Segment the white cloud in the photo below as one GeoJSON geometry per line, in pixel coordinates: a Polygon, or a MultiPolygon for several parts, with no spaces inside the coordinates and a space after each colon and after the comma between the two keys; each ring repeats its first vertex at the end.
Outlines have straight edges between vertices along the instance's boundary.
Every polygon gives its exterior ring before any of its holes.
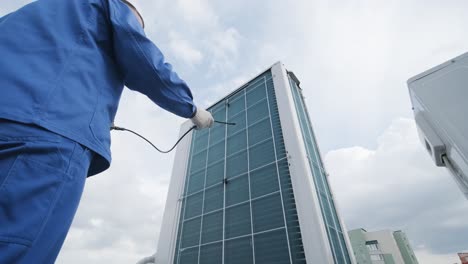
{"type": "Polygon", "coordinates": [[[213,74],[221,72],[225,72],[233,69],[238,61],[239,53],[239,47],[241,36],[237,29],[231,27],[214,33],[210,36],[212,37],[205,41],[207,47],[212,53],[212,59],[210,67],[211,71],[213,74]]]}
{"type": "Polygon", "coordinates": [[[176,58],[182,61],[191,66],[201,63],[203,59],[203,55],[200,51],[193,47],[193,45],[186,39],[185,39],[179,34],[175,32],[170,32],[170,41],[169,45],[172,52],[176,58]]]}
{"type": "Polygon", "coordinates": [[[209,2],[205,0],[177,0],[177,6],[182,14],[182,18],[190,25],[193,26],[194,24],[198,26],[210,28],[217,25],[219,23],[219,19],[209,2]]]}
{"type": "Polygon", "coordinates": [[[241,46],[242,35],[237,27],[233,25],[227,24],[221,19],[214,6],[215,2],[206,0],[179,0],[175,1],[163,0],[157,1],[157,7],[154,2],[148,1],[138,0],[139,5],[143,7],[142,12],[148,25],[146,30],[149,36],[156,41],[157,44],[162,50],[167,52],[167,57],[172,60],[174,65],[198,76],[210,77],[221,74],[223,77],[234,70],[239,58],[239,50],[241,46]],[[194,64],[198,67],[203,67],[201,71],[196,68],[192,67],[194,64]],[[188,69],[182,67],[188,65],[188,69]]]}
{"type": "Polygon", "coordinates": [[[421,250],[416,250],[415,253],[417,256],[419,263],[424,264],[460,264],[460,260],[459,257],[455,254],[435,255],[428,251],[424,249],[419,249],[421,250]]]}
{"type": "MultiPolygon", "coordinates": [[[[275,38],[274,44],[280,50],[294,50],[287,53],[286,64],[301,80],[317,133],[323,140],[322,144],[327,150],[346,146],[358,145],[368,147],[375,147],[374,138],[394,119],[400,117],[410,117],[412,113],[406,84],[406,80],[419,73],[465,52],[468,44],[468,37],[464,32],[468,17],[461,13],[468,5],[466,1],[450,0],[443,3],[436,1],[371,1],[361,0],[344,3],[336,1],[308,1],[304,0],[288,6],[282,6],[284,14],[295,14],[279,20],[272,28],[277,29],[276,34],[285,38],[275,38]],[[347,131],[346,135],[342,135],[341,131],[347,131]],[[294,42],[286,42],[291,38],[294,42]]],[[[250,34],[243,32],[246,38],[255,37],[255,33],[250,34]]],[[[268,35],[268,41],[274,36],[271,31],[268,35]]]]}
{"type": "Polygon", "coordinates": [[[3,14],[6,14],[14,11],[20,7],[31,2],[31,0],[19,0],[15,1],[9,1],[3,2],[0,8],[0,16],[3,16],[3,14]]]}
{"type": "Polygon", "coordinates": [[[378,141],[377,149],[368,149],[357,147],[336,150],[328,152],[325,159],[330,175],[330,180],[341,209],[342,214],[349,229],[364,228],[371,231],[381,229],[401,229],[405,231],[411,241],[414,249],[424,247],[425,252],[419,251],[424,256],[432,255],[435,259],[439,255],[452,255],[459,251],[468,248],[468,242],[465,237],[468,233],[468,204],[445,168],[436,168],[420,143],[418,138],[414,121],[407,119],[397,119],[387,128],[378,141]]]}
{"type": "Polygon", "coordinates": [[[188,37],[194,40],[206,56],[211,74],[225,73],[227,71],[232,69],[238,57],[241,35],[236,27],[230,26],[226,26],[217,14],[212,2],[205,0],[178,0],[175,5],[179,8],[176,12],[176,19],[183,20],[185,24],[183,33],[184,37],[188,37]]]}

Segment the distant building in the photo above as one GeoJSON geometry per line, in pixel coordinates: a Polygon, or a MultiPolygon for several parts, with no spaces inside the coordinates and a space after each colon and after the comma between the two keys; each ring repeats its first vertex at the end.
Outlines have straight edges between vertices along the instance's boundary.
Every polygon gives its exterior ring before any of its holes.
{"type": "Polygon", "coordinates": [[[468,253],[458,253],[458,255],[462,263],[463,264],[468,264],[468,253]]]}
{"type": "Polygon", "coordinates": [[[377,231],[373,232],[368,232],[364,229],[356,229],[348,232],[351,243],[355,256],[357,264],[418,264],[417,259],[404,232],[398,231],[393,232],[388,230],[377,231]]]}

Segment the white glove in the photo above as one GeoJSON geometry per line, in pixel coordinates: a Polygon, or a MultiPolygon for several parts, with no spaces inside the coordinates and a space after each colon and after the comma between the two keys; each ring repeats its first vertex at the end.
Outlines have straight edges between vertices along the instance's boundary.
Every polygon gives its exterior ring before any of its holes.
{"type": "Polygon", "coordinates": [[[213,125],[214,121],[213,117],[212,117],[211,113],[203,109],[199,108],[198,107],[195,115],[191,120],[194,124],[195,125],[197,130],[198,130],[211,127],[213,125]]]}

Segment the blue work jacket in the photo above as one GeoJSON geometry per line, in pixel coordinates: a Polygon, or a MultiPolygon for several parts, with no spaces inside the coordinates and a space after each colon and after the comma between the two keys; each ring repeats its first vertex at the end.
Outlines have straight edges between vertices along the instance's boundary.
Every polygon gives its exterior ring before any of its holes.
{"type": "Polygon", "coordinates": [[[146,95],[159,106],[179,116],[189,118],[193,116],[196,110],[191,92],[187,85],[172,69],[171,65],[165,62],[162,53],[146,36],[137,18],[127,5],[120,0],[38,0],[0,19],[0,118],[35,124],[80,143],[97,153],[94,157],[88,174],[93,175],[103,171],[109,167],[111,162],[110,145],[110,128],[115,116],[124,85],[146,95]]]}

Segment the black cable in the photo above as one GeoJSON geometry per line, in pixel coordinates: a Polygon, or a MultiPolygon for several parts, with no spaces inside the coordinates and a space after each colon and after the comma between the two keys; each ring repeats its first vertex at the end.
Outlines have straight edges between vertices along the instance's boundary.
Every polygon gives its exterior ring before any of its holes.
{"type": "Polygon", "coordinates": [[[150,141],[143,136],[132,130],[120,127],[114,126],[113,127],[112,125],[111,130],[126,131],[127,131],[134,134],[138,136],[147,142],[154,148],[159,152],[165,154],[171,152],[186,135],[194,129],[197,127],[195,126],[191,127],[190,129],[181,136],[172,148],[166,151],[161,150],[158,148],[150,141]]]}
{"type": "MultiPolygon", "coordinates": [[[[159,152],[165,154],[170,152],[175,149],[175,148],[186,135],[196,128],[196,126],[193,126],[180,137],[174,145],[173,147],[166,151],[161,150],[158,148],[150,141],[143,136],[132,130],[121,127],[116,126],[112,125],[110,129],[112,130],[123,131],[127,131],[136,135],[144,140],[148,143],[159,152]]],[[[219,121],[213,121],[216,123],[228,125],[236,125],[236,123],[232,123],[219,121]]]]}

